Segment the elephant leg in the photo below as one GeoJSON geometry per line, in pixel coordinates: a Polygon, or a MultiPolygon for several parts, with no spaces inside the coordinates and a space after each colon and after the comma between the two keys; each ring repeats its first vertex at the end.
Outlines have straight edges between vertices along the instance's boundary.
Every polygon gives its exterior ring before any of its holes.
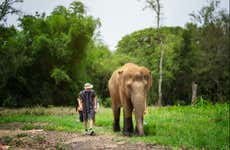
{"type": "Polygon", "coordinates": [[[118,108],[113,111],[114,115],[114,121],[113,128],[114,132],[116,132],[120,131],[120,122],[119,124],[120,116],[120,107],[118,108]]]}
{"type": "Polygon", "coordinates": [[[131,135],[133,132],[133,128],[132,113],[132,109],[128,109],[124,108],[124,123],[123,134],[126,136],[131,136],[131,135]]]}

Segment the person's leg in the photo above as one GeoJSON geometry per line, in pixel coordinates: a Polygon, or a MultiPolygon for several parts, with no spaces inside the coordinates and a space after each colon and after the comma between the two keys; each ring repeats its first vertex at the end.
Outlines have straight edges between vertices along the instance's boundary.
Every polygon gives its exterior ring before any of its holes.
{"type": "Polygon", "coordinates": [[[94,111],[93,121],[95,125],[95,120],[96,112],[94,111]]]}
{"type": "Polygon", "coordinates": [[[94,129],[94,120],[92,119],[90,119],[90,128],[93,129],[94,129]]]}
{"type": "Polygon", "coordinates": [[[88,130],[87,126],[88,124],[88,120],[86,120],[88,119],[84,120],[84,124],[85,130],[84,134],[87,135],[88,134],[88,130]]]}
{"type": "Polygon", "coordinates": [[[84,126],[86,130],[87,128],[88,122],[87,118],[85,121],[84,119],[84,126]]]}
{"type": "Polygon", "coordinates": [[[88,116],[86,112],[83,112],[83,117],[85,130],[84,133],[86,136],[88,133],[88,116]]]}
{"type": "Polygon", "coordinates": [[[94,116],[94,112],[92,112],[89,114],[90,118],[89,116],[90,120],[90,135],[94,135],[94,121],[95,123],[94,116]]]}
{"type": "Polygon", "coordinates": [[[95,135],[94,130],[94,120],[92,119],[90,119],[90,133],[91,137],[93,135],[95,135]]]}

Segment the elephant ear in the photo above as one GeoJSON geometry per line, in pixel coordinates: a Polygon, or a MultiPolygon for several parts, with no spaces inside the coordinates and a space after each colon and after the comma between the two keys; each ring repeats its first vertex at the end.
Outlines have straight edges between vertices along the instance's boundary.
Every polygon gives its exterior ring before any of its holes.
{"type": "Polygon", "coordinates": [[[147,86],[149,90],[152,85],[152,78],[151,71],[145,67],[141,67],[141,69],[140,69],[142,74],[144,78],[147,82],[147,86]]]}
{"type": "Polygon", "coordinates": [[[122,73],[123,75],[123,71],[124,70],[120,69],[117,71],[118,75],[119,76],[117,76],[119,84],[121,84],[123,82],[123,78],[122,73]]]}
{"type": "Polygon", "coordinates": [[[120,76],[123,72],[123,70],[121,68],[119,71],[118,69],[118,73],[120,76]]]}
{"type": "Polygon", "coordinates": [[[118,70],[118,72],[120,75],[123,71],[124,70],[118,70]]]}
{"type": "Polygon", "coordinates": [[[149,76],[148,85],[149,90],[152,85],[152,75],[150,70],[149,72],[149,76]]]}

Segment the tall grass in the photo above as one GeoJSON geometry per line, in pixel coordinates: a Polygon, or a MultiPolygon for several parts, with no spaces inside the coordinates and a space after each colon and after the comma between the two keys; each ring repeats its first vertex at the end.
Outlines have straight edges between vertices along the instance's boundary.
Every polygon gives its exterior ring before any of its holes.
{"type": "MultiPolygon", "coordinates": [[[[229,104],[218,104],[216,105],[208,105],[196,107],[186,106],[174,106],[157,108],[155,107],[149,107],[148,112],[145,116],[144,123],[145,121],[144,127],[146,135],[147,136],[141,137],[134,136],[129,139],[134,142],[139,141],[156,144],[167,145],[173,147],[184,147],[194,149],[229,149],[230,144],[229,143],[229,104]]],[[[5,123],[14,122],[22,122],[32,124],[36,122],[41,122],[48,123],[41,128],[48,130],[52,130],[74,132],[83,132],[83,124],[79,121],[74,108],[68,107],[67,108],[63,107],[59,108],[55,107],[47,109],[40,107],[33,109],[21,109],[17,110],[5,109],[1,109],[0,114],[1,118],[0,121],[0,125],[5,123]]],[[[96,125],[95,129],[98,134],[113,134],[112,128],[113,120],[112,110],[109,108],[103,108],[101,106],[96,115],[96,125]]],[[[123,120],[121,116],[121,128],[123,125],[123,120]]],[[[30,129],[34,127],[29,125],[30,129]]],[[[115,135],[120,136],[120,133],[115,135]]]]}

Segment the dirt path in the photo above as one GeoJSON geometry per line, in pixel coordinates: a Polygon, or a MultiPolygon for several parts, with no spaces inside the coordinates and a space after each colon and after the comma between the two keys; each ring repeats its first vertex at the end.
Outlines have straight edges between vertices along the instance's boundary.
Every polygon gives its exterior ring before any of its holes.
{"type": "Polygon", "coordinates": [[[24,131],[19,129],[20,123],[13,123],[9,124],[5,124],[4,127],[0,125],[0,150],[5,149],[14,149],[19,150],[26,149],[24,150],[35,149],[62,149],[85,150],[102,150],[106,149],[111,150],[161,150],[169,149],[158,145],[147,144],[140,142],[136,143],[132,143],[128,142],[128,138],[120,136],[110,135],[98,134],[94,136],[86,136],[82,134],[76,133],[61,132],[53,131],[45,131],[42,129],[32,130],[28,130],[24,131]],[[12,126],[17,127],[13,129],[6,129],[12,126]]]}

